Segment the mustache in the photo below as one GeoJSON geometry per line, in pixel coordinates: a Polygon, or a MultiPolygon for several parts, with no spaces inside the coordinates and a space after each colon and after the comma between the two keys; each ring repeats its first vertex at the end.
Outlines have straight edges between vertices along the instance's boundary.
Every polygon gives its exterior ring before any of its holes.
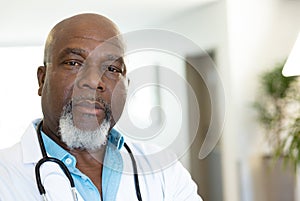
{"type": "Polygon", "coordinates": [[[101,97],[97,97],[90,95],[80,95],[75,97],[71,97],[73,98],[64,106],[63,114],[64,112],[64,114],[72,112],[72,105],[82,101],[88,101],[98,103],[103,107],[105,114],[105,118],[108,122],[110,120],[111,116],[111,104],[110,104],[101,97]]]}
{"type": "Polygon", "coordinates": [[[87,101],[99,103],[105,108],[109,108],[111,107],[109,103],[105,101],[102,97],[97,97],[91,96],[87,95],[89,96],[79,95],[81,96],[72,97],[71,101],[72,103],[76,103],[82,101],[87,101]]]}

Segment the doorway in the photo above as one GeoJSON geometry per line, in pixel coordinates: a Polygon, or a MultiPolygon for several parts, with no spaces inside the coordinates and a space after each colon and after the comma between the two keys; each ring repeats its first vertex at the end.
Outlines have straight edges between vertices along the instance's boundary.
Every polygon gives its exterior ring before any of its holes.
{"type": "MultiPolygon", "coordinates": [[[[217,98],[217,94],[218,88],[214,91],[208,91],[206,84],[200,74],[193,68],[191,64],[197,64],[201,69],[202,76],[209,76],[213,78],[214,77],[210,75],[214,72],[211,69],[215,67],[212,64],[215,57],[215,52],[211,50],[208,54],[204,54],[192,56],[188,56],[186,60],[186,77],[188,82],[193,89],[197,98],[200,111],[200,120],[197,134],[191,146],[190,150],[190,154],[191,168],[190,172],[194,181],[198,184],[198,192],[204,200],[215,201],[223,201],[222,171],[222,163],[220,143],[218,143],[210,154],[205,158],[201,160],[198,157],[200,149],[203,143],[206,136],[207,131],[209,127],[211,119],[211,105],[210,97],[217,98]]],[[[193,112],[192,104],[189,104],[189,111],[193,112]]],[[[209,80],[213,83],[215,80],[209,80]]]]}

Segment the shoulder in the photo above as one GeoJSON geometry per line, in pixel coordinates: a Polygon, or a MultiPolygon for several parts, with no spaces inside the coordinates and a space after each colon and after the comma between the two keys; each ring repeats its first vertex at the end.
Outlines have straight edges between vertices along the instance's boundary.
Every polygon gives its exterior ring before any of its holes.
{"type": "MultiPolygon", "coordinates": [[[[141,169],[142,172],[148,174],[146,173],[151,173],[160,172],[175,164],[178,160],[176,154],[169,150],[154,144],[145,143],[131,142],[126,142],[126,143],[132,152],[135,159],[137,163],[138,169],[141,169]]],[[[129,155],[126,149],[123,147],[122,151],[122,155],[126,157],[130,156],[129,155]]]]}
{"type": "MultiPolygon", "coordinates": [[[[190,174],[184,167],[179,160],[175,153],[171,151],[156,145],[150,144],[128,142],[127,143],[131,150],[136,161],[138,170],[138,174],[144,179],[148,180],[146,183],[149,183],[149,180],[153,181],[152,183],[157,187],[163,189],[165,197],[171,200],[177,200],[175,201],[183,200],[200,201],[201,199],[197,192],[197,186],[190,176],[190,174]]],[[[130,159],[125,160],[130,162],[130,159]]],[[[132,168],[132,165],[127,167],[132,168]]]]}
{"type": "Polygon", "coordinates": [[[0,200],[38,200],[35,195],[39,195],[37,194],[36,185],[33,181],[34,181],[34,164],[23,164],[23,155],[20,142],[12,147],[0,150],[0,187],[1,185],[0,192],[0,200]]]}
{"type": "Polygon", "coordinates": [[[21,143],[20,142],[16,144],[9,148],[4,149],[0,150],[0,169],[1,175],[6,174],[11,176],[14,175],[13,177],[16,177],[16,175],[24,175],[28,173],[30,173],[31,169],[34,164],[32,163],[25,163],[24,160],[24,154],[21,143]]]}
{"type": "Polygon", "coordinates": [[[36,149],[32,149],[35,147],[36,136],[32,134],[35,133],[35,126],[39,119],[35,120],[29,124],[27,128],[23,134],[19,142],[12,146],[4,149],[0,149],[0,164],[7,163],[7,164],[11,164],[18,163],[18,164],[23,163],[23,160],[26,155],[35,155],[36,149]]]}
{"type": "Polygon", "coordinates": [[[12,179],[13,175],[16,175],[20,166],[21,166],[22,156],[20,143],[17,144],[9,148],[4,149],[0,150],[0,173],[1,177],[0,180],[3,181],[7,181],[11,179],[12,179]]]}
{"type": "Polygon", "coordinates": [[[0,167],[6,165],[12,164],[21,161],[22,157],[21,143],[17,143],[11,147],[3,149],[0,149],[0,167]]]}

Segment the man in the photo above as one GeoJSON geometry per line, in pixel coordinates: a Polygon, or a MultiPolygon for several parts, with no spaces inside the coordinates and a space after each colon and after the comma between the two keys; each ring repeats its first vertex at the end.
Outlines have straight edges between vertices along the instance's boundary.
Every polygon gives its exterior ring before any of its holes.
{"type": "Polygon", "coordinates": [[[80,14],[64,20],[56,25],[51,31],[45,44],[44,61],[44,66],[39,67],[37,73],[39,86],[38,93],[41,97],[42,105],[43,119],[34,121],[26,131],[20,142],[11,148],[0,151],[0,201],[19,200],[41,200],[35,178],[40,176],[42,184],[46,190],[46,197],[50,200],[72,200],[72,194],[69,188],[69,184],[64,173],[55,163],[47,162],[40,165],[39,173],[35,175],[37,162],[42,158],[43,146],[46,154],[63,162],[74,180],[78,200],[130,201],[139,199],[148,200],[185,200],[194,201],[202,199],[196,194],[197,188],[187,172],[178,161],[167,167],[158,169],[153,163],[161,163],[147,157],[147,151],[153,151],[153,147],[130,143],[124,145],[124,138],[113,127],[120,117],[125,103],[127,87],[129,82],[126,76],[126,67],[123,59],[124,51],[121,36],[115,24],[105,17],[95,14],[80,14]],[[136,167],[139,171],[137,178],[131,171],[136,167]],[[137,156],[135,161],[128,152],[132,152],[137,156]],[[127,147],[132,148],[126,152],[127,147]]]}

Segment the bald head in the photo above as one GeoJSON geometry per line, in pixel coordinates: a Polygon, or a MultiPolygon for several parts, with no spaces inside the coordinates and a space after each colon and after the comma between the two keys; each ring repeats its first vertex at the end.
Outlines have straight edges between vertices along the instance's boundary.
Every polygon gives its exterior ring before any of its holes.
{"type": "Polygon", "coordinates": [[[55,45],[64,41],[68,40],[72,38],[80,38],[85,39],[83,38],[94,40],[100,42],[105,41],[114,37],[114,43],[119,46],[123,48],[123,45],[120,37],[115,37],[116,36],[120,35],[120,32],[117,26],[109,19],[103,16],[98,14],[87,13],[85,14],[81,14],[73,16],[62,21],[55,25],[48,35],[45,46],[44,61],[45,65],[51,61],[51,52],[55,50],[55,45]]]}

